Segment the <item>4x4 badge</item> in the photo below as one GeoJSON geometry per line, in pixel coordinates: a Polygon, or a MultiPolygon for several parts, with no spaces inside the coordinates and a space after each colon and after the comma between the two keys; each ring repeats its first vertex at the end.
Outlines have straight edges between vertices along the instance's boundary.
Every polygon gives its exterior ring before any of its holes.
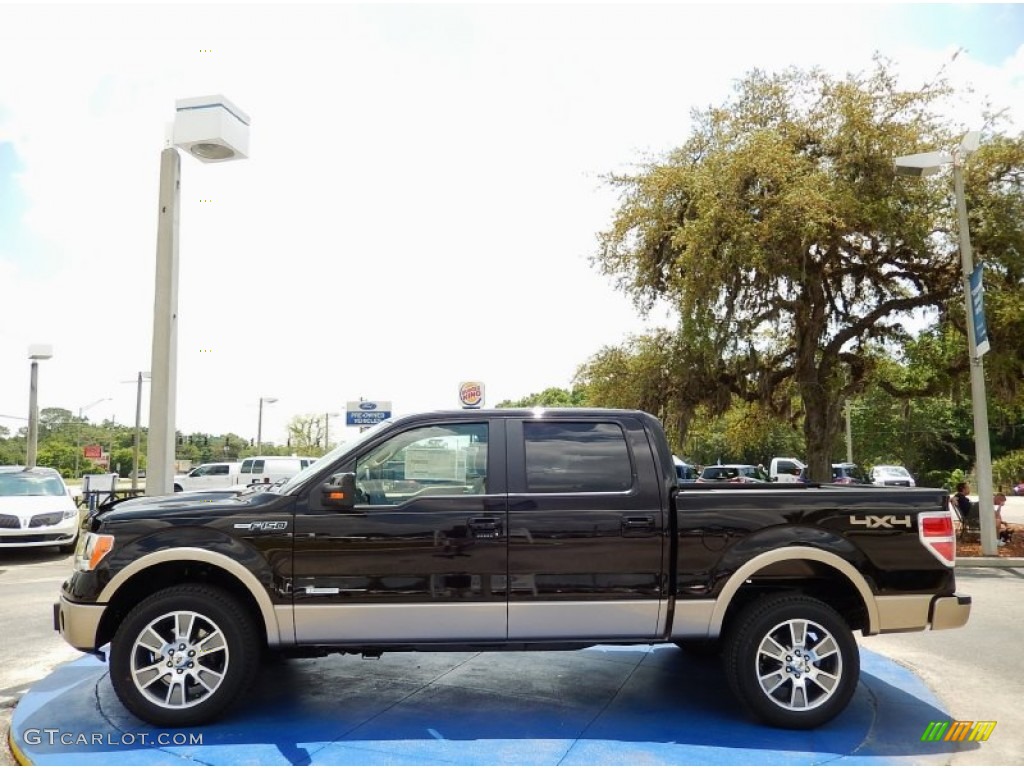
{"type": "Polygon", "coordinates": [[[256,521],[249,523],[234,524],[234,529],[242,529],[252,531],[266,531],[285,530],[289,524],[285,521],[256,521]]]}
{"type": "Polygon", "coordinates": [[[891,528],[899,526],[908,528],[912,528],[912,523],[911,516],[907,515],[902,516],[890,515],[877,516],[873,515],[866,515],[862,517],[854,516],[850,516],[850,525],[862,525],[868,528],[891,528]]]}

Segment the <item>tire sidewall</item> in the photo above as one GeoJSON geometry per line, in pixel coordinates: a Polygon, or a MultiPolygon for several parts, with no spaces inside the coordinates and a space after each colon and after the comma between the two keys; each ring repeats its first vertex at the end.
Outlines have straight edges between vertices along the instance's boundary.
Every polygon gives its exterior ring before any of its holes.
{"type": "Polygon", "coordinates": [[[813,598],[792,596],[765,598],[748,606],[737,619],[726,643],[724,659],[728,681],[734,693],[748,711],[761,721],[777,727],[792,729],[815,728],[831,720],[846,708],[858,684],[860,668],[859,648],[851,630],[839,614],[827,605],[813,598]],[[761,642],[771,630],[780,624],[795,619],[804,619],[820,625],[834,638],[841,655],[842,669],[840,679],[830,698],[816,708],[800,711],[785,709],[763,691],[757,677],[757,655],[761,642]]]}
{"type": "Polygon", "coordinates": [[[162,590],[144,600],[131,611],[119,626],[111,645],[110,674],[112,684],[120,700],[131,713],[143,720],[160,727],[182,727],[210,722],[234,702],[251,683],[257,668],[260,650],[253,621],[237,600],[224,590],[202,585],[183,585],[162,590]],[[163,708],[144,696],[135,685],[131,672],[134,645],[141,632],[156,618],[175,611],[190,611],[209,618],[224,634],[228,650],[228,667],[224,678],[215,692],[200,703],[184,709],[163,708]]]}

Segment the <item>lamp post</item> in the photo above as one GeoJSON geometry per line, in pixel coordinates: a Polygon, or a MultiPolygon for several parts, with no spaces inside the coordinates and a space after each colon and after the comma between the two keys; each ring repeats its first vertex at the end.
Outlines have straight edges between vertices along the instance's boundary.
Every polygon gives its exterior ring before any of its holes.
{"type": "Polygon", "coordinates": [[[975,308],[972,298],[971,277],[974,271],[973,254],[970,239],[963,176],[963,165],[967,157],[978,149],[981,132],[972,131],[965,135],[959,147],[952,153],[938,151],[898,157],[895,162],[897,176],[923,177],[937,173],[943,166],[952,164],[966,314],[976,460],[976,469],[982,552],[986,555],[998,555],[993,499],[991,457],[987,410],[987,402],[982,355],[988,350],[987,339],[984,348],[979,350],[975,317],[975,308]]]}
{"type": "Polygon", "coordinates": [[[26,453],[26,467],[31,468],[36,465],[38,432],[38,406],[37,402],[38,382],[38,361],[52,358],[52,346],[44,344],[33,344],[28,347],[28,356],[31,361],[30,368],[30,380],[28,434],[26,453]]]}
{"type": "Polygon", "coordinates": [[[262,447],[261,436],[262,438],[262,415],[264,402],[271,404],[277,402],[277,398],[273,397],[261,397],[259,401],[259,415],[258,422],[257,445],[257,454],[261,453],[262,447]]]}
{"type": "Polygon", "coordinates": [[[331,417],[336,417],[341,415],[337,412],[331,412],[329,413],[325,413],[325,432],[324,447],[325,453],[329,452],[329,421],[331,417]]]}
{"type": "Polygon", "coordinates": [[[158,226],[151,373],[151,390],[146,495],[169,495],[173,489],[173,465],[175,442],[178,293],[178,251],[180,179],[180,157],[175,147],[181,147],[201,161],[209,163],[243,159],[248,155],[249,117],[221,95],[177,100],[175,119],[169,128],[166,147],[162,150],[159,189],[158,226]]]}
{"type": "Polygon", "coordinates": [[[137,380],[124,380],[120,383],[137,383],[137,391],[136,414],[135,429],[133,445],[133,462],[132,481],[131,488],[134,493],[138,490],[138,480],[141,439],[141,416],[142,388],[143,380],[151,380],[151,373],[147,371],[140,371],[137,376],[137,380]]]}

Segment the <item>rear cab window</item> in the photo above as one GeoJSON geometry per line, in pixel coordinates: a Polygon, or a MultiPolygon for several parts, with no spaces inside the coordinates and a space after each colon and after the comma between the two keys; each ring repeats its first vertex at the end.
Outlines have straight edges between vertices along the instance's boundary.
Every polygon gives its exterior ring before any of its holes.
{"type": "Polygon", "coordinates": [[[632,489],[634,473],[627,441],[621,426],[617,423],[552,421],[554,422],[523,422],[525,452],[526,492],[531,493],[623,492],[632,489]]]}

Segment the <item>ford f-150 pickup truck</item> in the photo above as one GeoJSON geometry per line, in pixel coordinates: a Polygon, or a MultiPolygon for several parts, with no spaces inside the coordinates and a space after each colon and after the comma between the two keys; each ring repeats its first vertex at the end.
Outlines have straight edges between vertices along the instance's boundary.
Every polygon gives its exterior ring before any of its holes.
{"type": "Polygon", "coordinates": [[[340,447],[275,489],[122,500],[87,519],[71,574],[54,609],[56,627],[74,648],[109,656],[110,680],[126,709],[155,725],[177,727],[213,721],[249,687],[264,656],[354,653],[375,656],[387,651],[576,649],[596,644],[673,643],[693,653],[719,653],[732,691],[750,714],[774,726],[809,729],[829,720],[845,708],[859,680],[859,655],[855,635],[960,627],[968,620],[971,599],[954,591],[955,538],[945,490],[821,485],[681,485],[659,420],[641,411],[601,409],[439,411],[389,420],[340,447]]]}

